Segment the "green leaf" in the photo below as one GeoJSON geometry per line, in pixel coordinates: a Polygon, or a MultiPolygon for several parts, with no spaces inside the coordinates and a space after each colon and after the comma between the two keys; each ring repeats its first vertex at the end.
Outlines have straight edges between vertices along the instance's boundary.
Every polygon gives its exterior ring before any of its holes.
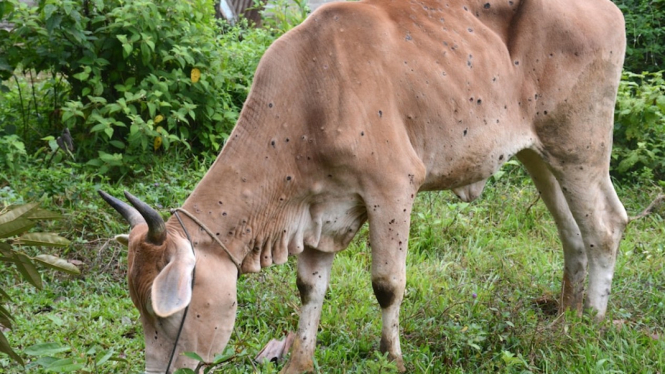
{"type": "Polygon", "coordinates": [[[114,353],[114,350],[112,349],[108,350],[103,356],[98,359],[97,358],[96,365],[99,366],[100,366],[106,362],[111,358],[114,353]]]}
{"type": "Polygon", "coordinates": [[[223,353],[219,354],[216,355],[213,360],[212,364],[215,365],[224,362],[228,360],[236,354],[235,349],[234,347],[228,346],[227,346],[223,353]]]}
{"type": "Polygon", "coordinates": [[[31,346],[24,349],[24,353],[33,356],[42,356],[53,355],[58,353],[67,352],[71,350],[70,346],[65,346],[55,342],[50,342],[46,343],[39,343],[31,346]]]}
{"type": "Polygon", "coordinates": [[[0,352],[3,352],[7,354],[11,358],[17,362],[24,367],[24,363],[20,356],[11,348],[8,341],[2,332],[1,330],[0,332],[0,352]]]}
{"type": "Polygon", "coordinates": [[[30,204],[20,205],[9,211],[1,215],[0,216],[0,225],[13,220],[22,216],[34,209],[38,207],[39,203],[28,203],[30,204]]]}
{"type": "Polygon", "coordinates": [[[141,43],[143,44],[140,44],[141,53],[142,61],[144,65],[148,65],[150,62],[151,55],[150,48],[145,43],[141,43]]]}
{"type": "Polygon", "coordinates": [[[14,262],[18,270],[24,278],[27,281],[38,289],[42,289],[42,282],[41,277],[39,273],[29,257],[23,253],[19,253],[15,252],[14,257],[17,261],[14,262]]]}
{"type": "Polygon", "coordinates": [[[187,368],[181,368],[177,370],[172,374],[195,374],[194,370],[187,368]]]}
{"type": "Polygon", "coordinates": [[[8,257],[13,258],[13,252],[12,248],[10,244],[6,242],[0,242],[0,253],[1,253],[8,257]]]}
{"type": "Polygon", "coordinates": [[[85,367],[85,363],[77,363],[71,358],[66,358],[64,359],[58,360],[52,363],[46,367],[46,371],[51,371],[61,373],[72,372],[80,370],[85,367]]]}
{"type": "Polygon", "coordinates": [[[0,305],[0,324],[5,327],[8,328],[12,328],[12,322],[13,318],[11,314],[7,309],[0,305]]]}
{"type": "Polygon", "coordinates": [[[109,154],[102,151],[99,151],[99,158],[104,162],[110,165],[116,166],[120,166],[122,165],[122,161],[123,155],[118,153],[113,154],[109,154]]]}
{"type": "Polygon", "coordinates": [[[7,238],[27,231],[36,225],[35,221],[22,217],[18,218],[0,225],[0,238],[7,238]]]}
{"type": "Polygon", "coordinates": [[[62,5],[63,7],[63,9],[66,15],[70,15],[73,9],[73,6],[72,2],[66,1],[64,1],[62,5]]]}
{"type": "Polygon", "coordinates": [[[98,123],[97,125],[93,126],[90,130],[90,132],[96,132],[104,130],[109,126],[105,123],[98,123]]]}
{"type": "Polygon", "coordinates": [[[33,233],[28,233],[24,234],[17,238],[14,243],[29,246],[37,246],[60,247],[64,247],[70,244],[69,240],[56,234],[52,233],[44,233],[37,232],[33,233]]]}
{"type": "Polygon", "coordinates": [[[10,301],[12,301],[11,297],[0,287],[0,299],[6,299],[10,301]]]}
{"type": "Polygon", "coordinates": [[[33,259],[40,264],[59,271],[65,272],[69,274],[76,275],[80,275],[80,270],[74,265],[61,258],[55,256],[49,255],[39,255],[33,258],[33,259]]]}
{"type": "Polygon", "coordinates": [[[35,360],[31,360],[29,364],[29,368],[30,367],[38,366],[47,367],[54,362],[59,360],[59,358],[47,356],[42,356],[35,360]]]}
{"type": "Polygon", "coordinates": [[[14,9],[14,5],[9,1],[0,1],[0,20],[4,18],[5,15],[11,13],[14,9]]]}
{"type": "Polygon", "coordinates": [[[133,48],[131,44],[127,43],[123,43],[122,45],[124,52],[124,57],[126,57],[130,55],[133,50],[133,48]]]}
{"type": "Polygon", "coordinates": [[[28,218],[32,220],[50,220],[61,219],[62,217],[61,213],[51,211],[44,209],[39,208],[29,212],[26,216],[28,218]]]}
{"type": "Polygon", "coordinates": [[[204,361],[197,353],[193,352],[184,352],[183,355],[192,359],[196,360],[200,362],[204,362],[204,361]]]}
{"type": "Polygon", "coordinates": [[[52,34],[54,29],[59,27],[61,23],[63,18],[61,14],[57,14],[47,19],[45,23],[46,29],[50,35],[51,34],[52,34]]]}
{"type": "Polygon", "coordinates": [[[89,78],[90,72],[90,68],[88,67],[86,67],[83,72],[79,73],[73,75],[73,77],[81,81],[87,80],[89,78]]]}

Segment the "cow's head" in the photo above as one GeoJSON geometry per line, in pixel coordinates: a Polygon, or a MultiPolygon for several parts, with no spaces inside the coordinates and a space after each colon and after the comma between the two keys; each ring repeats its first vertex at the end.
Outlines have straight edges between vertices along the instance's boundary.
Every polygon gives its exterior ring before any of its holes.
{"type": "Polygon", "coordinates": [[[190,242],[177,230],[169,230],[159,213],[127,192],[125,194],[131,206],[99,190],[101,196],[130,223],[131,229],[129,235],[120,235],[115,238],[128,247],[128,281],[131,298],[140,313],[145,336],[145,346],[146,374],[164,373],[174,346],[185,308],[189,307],[171,367],[171,372],[183,367],[194,368],[197,363],[181,354],[185,352],[197,352],[205,361],[211,361],[214,354],[222,352],[232,333],[236,311],[236,291],[237,269],[229,259],[220,253],[200,250],[194,255],[190,242]],[[195,271],[193,290],[192,285],[194,267],[195,271]]]}

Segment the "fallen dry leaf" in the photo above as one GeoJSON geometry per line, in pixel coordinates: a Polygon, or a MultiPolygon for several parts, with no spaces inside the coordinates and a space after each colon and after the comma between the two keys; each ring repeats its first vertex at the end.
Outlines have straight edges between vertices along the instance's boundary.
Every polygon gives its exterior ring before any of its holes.
{"type": "Polygon", "coordinates": [[[274,339],[270,340],[258,354],[254,360],[259,363],[267,361],[279,362],[289,351],[295,337],[295,334],[292,332],[288,332],[287,337],[281,340],[274,339]]]}

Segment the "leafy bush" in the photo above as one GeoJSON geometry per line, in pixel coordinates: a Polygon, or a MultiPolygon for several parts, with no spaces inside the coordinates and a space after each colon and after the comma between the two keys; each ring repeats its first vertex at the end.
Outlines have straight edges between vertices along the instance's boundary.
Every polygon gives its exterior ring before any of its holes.
{"type": "MultiPolygon", "coordinates": [[[[116,0],[48,0],[40,2],[39,7],[31,7],[14,0],[0,1],[5,7],[6,18],[16,26],[12,31],[3,31],[0,40],[0,75],[6,81],[18,67],[25,72],[49,73],[54,81],[62,77],[68,84],[68,101],[61,106],[55,99],[53,112],[57,121],[48,126],[49,131],[70,129],[74,142],[77,160],[86,161],[102,175],[110,171],[123,173],[140,172],[153,161],[154,154],[168,150],[171,144],[176,143],[202,151],[218,151],[231,128],[246,97],[255,68],[262,53],[275,38],[275,34],[267,30],[245,30],[238,26],[223,33],[213,16],[213,0],[165,0],[157,2],[142,0],[127,2],[116,0]]],[[[39,148],[44,143],[36,144],[23,139],[29,149],[39,148]]]]}
{"type": "Polygon", "coordinates": [[[653,72],[664,69],[663,60],[665,53],[665,46],[663,43],[665,36],[665,0],[612,0],[622,11],[626,20],[627,43],[626,60],[624,65],[626,70],[638,73],[646,71],[653,72]]]}
{"type": "Polygon", "coordinates": [[[641,74],[625,73],[619,89],[615,113],[614,148],[612,158],[612,170],[615,177],[626,179],[640,179],[644,181],[659,180],[664,186],[665,174],[665,83],[662,72],[641,74]]]}
{"type": "MultiPolygon", "coordinates": [[[[44,246],[63,247],[69,244],[68,240],[56,234],[27,232],[36,225],[38,221],[56,219],[61,218],[59,214],[40,209],[37,203],[16,206],[11,209],[4,208],[0,213],[0,261],[12,264],[25,280],[38,289],[42,289],[42,281],[39,273],[35,267],[35,263],[72,274],[80,274],[77,267],[60,258],[48,255],[39,255],[32,257],[19,250],[22,246],[44,246]]],[[[22,359],[10,346],[1,329],[0,331],[0,351],[8,355],[13,359],[23,365],[22,359]]],[[[12,314],[0,304],[0,324],[8,328],[12,327],[12,314]]],[[[9,299],[8,295],[4,290],[4,284],[0,289],[0,300],[9,299]]]]}

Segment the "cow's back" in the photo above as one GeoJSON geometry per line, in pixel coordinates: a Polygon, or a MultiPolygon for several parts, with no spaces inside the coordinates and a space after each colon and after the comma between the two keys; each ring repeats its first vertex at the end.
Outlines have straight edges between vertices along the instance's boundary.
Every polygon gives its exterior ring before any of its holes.
{"type": "MultiPolygon", "coordinates": [[[[613,100],[625,46],[622,15],[608,0],[575,1],[571,0],[479,1],[396,1],[370,0],[353,3],[335,3],[323,6],[302,25],[274,44],[264,59],[279,65],[279,74],[289,76],[286,94],[273,93],[272,100],[298,101],[303,130],[316,135],[315,150],[323,164],[357,169],[358,174],[401,164],[419,165],[426,171],[422,189],[444,189],[467,185],[487,178],[519,150],[531,148],[547,151],[548,136],[554,131],[553,119],[566,117],[565,101],[586,99],[574,96],[581,76],[606,77],[607,83],[598,100],[613,100]],[[587,74],[590,69],[603,70],[602,74],[587,74]]],[[[264,69],[264,75],[270,75],[276,69],[264,69]]]]}

